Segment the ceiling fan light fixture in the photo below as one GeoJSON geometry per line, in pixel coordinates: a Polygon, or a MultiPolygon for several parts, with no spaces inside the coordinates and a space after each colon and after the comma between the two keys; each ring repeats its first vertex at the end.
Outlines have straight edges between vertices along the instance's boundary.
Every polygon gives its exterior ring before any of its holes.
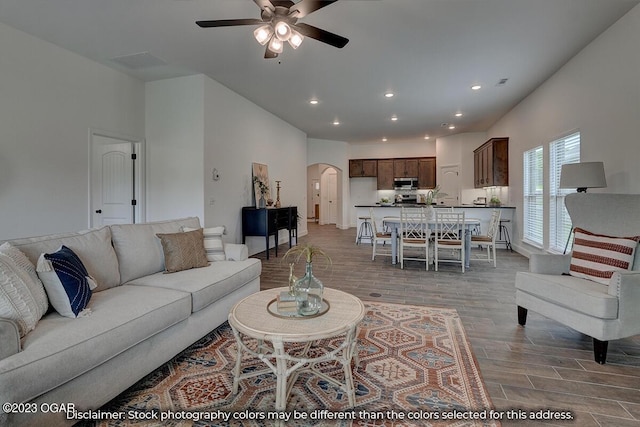
{"type": "Polygon", "coordinates": [[[275,53],[279,54],[283,52],[283,42],[276,37],[272,37],[270,42],[269,43],[269,50],[275,53]]]}
{"type": "Polygon", "coordinates": [[[262,45],[266,45],[266,44],[271,38],[273,34],[273,30],[271,26],[269,25],[265,25],[258,27],[254,32],[254,36],[257,41],[262,45]]]}
{"type": "Polygon", "coordinates": [[[279,21],[275,23],[274,28],[275,34],[277,38],[281,41],[286,41],[290,39],[292,35],[292,30],[290,26],[286,22],[282,21],[279,21]]]}
{"type": "Polygon", "coordinates": [[[291,45],[293,49],[297,49],[302,43],[304,39],[304,37],[298,32],[294,30],[291,30],[291,36],[288,40],[289,44],[291,45]]]}

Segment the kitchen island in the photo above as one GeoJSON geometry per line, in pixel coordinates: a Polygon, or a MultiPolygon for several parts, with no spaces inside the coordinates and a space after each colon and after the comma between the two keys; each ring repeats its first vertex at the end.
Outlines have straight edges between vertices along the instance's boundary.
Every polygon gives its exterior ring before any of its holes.
{"type": "MultiPolygon", "coordinates": [[[[512,219],[516,208],[512,206],[504,206],[496,207],[484,205],[459,205],[455,206],[437,205],[433,205],[434,209],[449,208],[453,207],[457,211],[464,211],[466,218],[476,218],[480,220],[481,233],[486,233],[493,209],[501,209],[501,219],[510,236],[512,235],[512,219]]],[[[373,208],[374,213],[378,230],[382,230],[382,220],[385,216],[390,217],[400,217],[400,212],[402,207],[423,207],[427,205],[423,204],[416,204],[403,203],[399,204],[382,205],[380,204],[362,205],[355,205],[357,222],[356,226],[358,231],[362,221],[357,218],[370,216],[370,208],[373,208]]],[[[496,245],[499,249],[502,245],[496,245]]],[[[368,242],[364,238],[361,240],[368,242]]]]}

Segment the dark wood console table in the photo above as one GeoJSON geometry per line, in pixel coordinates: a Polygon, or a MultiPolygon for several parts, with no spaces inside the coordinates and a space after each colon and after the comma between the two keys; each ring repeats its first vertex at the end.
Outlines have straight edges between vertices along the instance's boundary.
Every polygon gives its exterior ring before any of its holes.
{"type": "Polygon", "coordinates": [[[275,242],[275,253],[277,258],[278,250],[278,231],[282,229],[287,229],[289,234],[289,249],[292,245],[292,237],[296,238],[297,245],[297,207],[270,208],[242,207],[242,244],[247,236],[265,236],[267,260],[269,257],[269,237],[273,234],[275,242]]]}

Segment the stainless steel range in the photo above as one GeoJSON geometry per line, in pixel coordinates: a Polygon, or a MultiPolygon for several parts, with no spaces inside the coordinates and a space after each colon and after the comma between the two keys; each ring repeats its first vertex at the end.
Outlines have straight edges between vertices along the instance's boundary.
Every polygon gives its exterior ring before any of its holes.
{"type": "Polygon", "coordinates": [[[396,194],[395,199],[395,203],[398,204],[416,204],[417,202],[417,195],[415,194],[396,194]]]}

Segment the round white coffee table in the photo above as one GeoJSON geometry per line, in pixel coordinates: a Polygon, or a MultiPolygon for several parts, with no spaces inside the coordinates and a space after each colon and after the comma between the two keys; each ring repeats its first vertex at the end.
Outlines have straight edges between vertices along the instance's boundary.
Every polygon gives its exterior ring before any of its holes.
{"type": "Polygon", "coordinates": [[[289,290],[287,288],[276,288],[255,293],[238,302],[230,311],[228,319],[238,345],[238,350],[234,373],[233,392],[237,393],[239,380],[272,372],[277,376],[275,409],[279,411],[285,410],[287,400],[292,387],[300,372],[309,371],[344,390],[351,407],[355,406],[355,394],[351,366],[356,346],[356,330],[365,313],[364,304],[355,296],[338,290],[325,288],[323,298],[329,303],[329,309],[323,314],[315,317],[289,318],[276,316],[268,310],[268,304],[276,298],[280,292],[289,290]],[[339,347],[327,351],[319,356],[309,357],[309,350],[316,340],[345,336],[339,347]],[[328,360],[336,360],[342,364],[344,373],[344,384],[318,370],[315,365],[328,360]],[[268,366],[264,370],[241,373],[242,352],[246,352],[262,360],[268,366]],[[303,350],[289,355],[287,345],[292,343],[305,343],[303,350]]]}

